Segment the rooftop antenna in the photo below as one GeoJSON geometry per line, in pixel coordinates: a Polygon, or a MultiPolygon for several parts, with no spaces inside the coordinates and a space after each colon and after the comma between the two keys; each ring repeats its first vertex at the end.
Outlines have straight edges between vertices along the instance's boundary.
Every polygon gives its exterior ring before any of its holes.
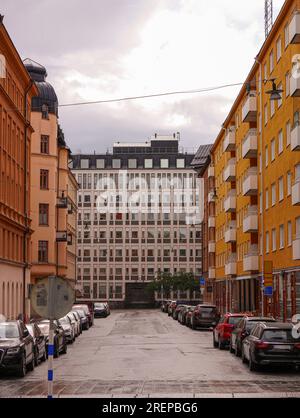
{"type": "Polygon", "coordinates": [[[267,38],[272,28],[273,24],[273,0],[265,0],[265,38],[267,38]]]}

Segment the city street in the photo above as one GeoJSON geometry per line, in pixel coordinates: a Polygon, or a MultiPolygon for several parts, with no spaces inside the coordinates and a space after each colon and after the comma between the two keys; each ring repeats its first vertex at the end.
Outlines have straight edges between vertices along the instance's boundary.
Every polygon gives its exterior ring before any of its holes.
{"type": "MultiPolygon", "coordinates": [[[[81,335],[72,346],[68,346],[68,353],[55,360],[54,385],[55,396],[64,397],[74,396],[83,397],[165,397],[199,397],[218,396],[227,397],[258,396],[300,396],[300,371],[266,370],[252,374],[244,364],[227,351],[220,351],[212,348],[212,333],[208,331],[192,331],[157,310],[131,311],[115,311],[106,319],[95,319],[95,326],[81,335]]],[[[5,376],[0,377],[0,397],[25,397],[44,396],[47,392],[47,362],[38,366],[23,379],[5,376]]]]}

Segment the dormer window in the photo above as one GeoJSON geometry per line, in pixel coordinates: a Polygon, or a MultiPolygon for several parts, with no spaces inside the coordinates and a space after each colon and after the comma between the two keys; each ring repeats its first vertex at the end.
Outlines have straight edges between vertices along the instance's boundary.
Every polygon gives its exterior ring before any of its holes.
{"type": "Polygon", "coordinates": [[[43,104],[42,107],[42,119],[49,119],[49,108],[47,104],[43,104]]]}

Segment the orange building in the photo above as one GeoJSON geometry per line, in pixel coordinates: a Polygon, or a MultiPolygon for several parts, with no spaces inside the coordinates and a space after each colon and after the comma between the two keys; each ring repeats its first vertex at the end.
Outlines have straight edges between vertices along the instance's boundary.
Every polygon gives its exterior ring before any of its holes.
{"type": "Polygon", "coordinates": [[[3,17],[0,15],[0,313],[11,319],[22,313],[24,315],[29,312],[27,286],[30,282],[30,236],[32,232],[30,214],[30,182],[31,178],[30,155],[31,138],[33,130],[30,123],[31,113],[31,98],[37,94],[37,89],[30,79],[19,55],[3,24],[3,17]]]}
{"type": "Polygon", "coordinates": [[[32,109],[31,120],[34,131],[32,136],[31,159],[32,172],[31,191],[31,213],[33,233],[31,241],[32,257],[31,282],[34,284],[37,279],[53,275],[67,278],[75,284],[76,276],[76,237],[77,193],[78,185],[69,167],[70,151],[66,144],[64,135],[58,123],[58,99],[52,86],[46,81],[47,73],[45,67],[27,58],[24,63],[39,91],[38,96],[32,99],[32,109]]]}
{"type": "Polygon", "coordinates": [[[286,0],[270,33],[259,53],[243,87],[233,105],[213,146],[211,168],[214,172],[215,188],[215,213],[209,222],[215,231],[216,240],[215,251],[216,267],[211,269],[211,278],[215,279],[214,290],[214,299],[222,311],[243,311],[264,312],[286,320],[300,310],[300,136],[300,120],[299,116],[300,104],[300,75],[297,71],[297,56],[300,52],[300,0],[286,0]],[[283,91],[276,100],[271,100],[270,92],[274,78],[277,89],[283,91]],[[273,272],[273,280],[265,282],[266,262],[270,262],[269,266],[273,272]],[[266,290],[273,291],[267,296],[266,290]]]}

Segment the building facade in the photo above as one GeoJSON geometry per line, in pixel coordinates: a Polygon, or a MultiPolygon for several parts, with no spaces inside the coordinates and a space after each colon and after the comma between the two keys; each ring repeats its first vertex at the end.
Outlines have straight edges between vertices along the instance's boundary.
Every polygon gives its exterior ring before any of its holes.
{"type": "Polygon", "coordinates": [[[30,161],[30,153],[31,139],[33,130],[30,122],[31,118],[31,98],[38,93],[36,88],[31,81],[19,55],[3,24],[3,16],[0,16],[0,313],[13,320],[20,314],[29,314],[28,293],[28,285],[30,281],[30,237],[32,230],[30,215],[30,182],[31,178],[30,161]]]}
{"type": "Polygon", "coordinates": [[[31,183],[31,213],[33,233],[31,239],[32,264],[31,271],[31,283],[34,284],[38,279],[54,275],[69,279],[75,286],[76,276],[76,232],[77,192],[78,186],[75,179],[68,166],[70,159],[70,151],[66,144],[63,132],[58,123],[58,102],[56,94],[52,86],[46,81],[47,73],[45,67],[27,58],[24,62],[31,77],[38,89],[39,93],[32,101],[32,108],[31,121],[34,131],[32,136],[31,157],[32,178],[31,183]]]}
{"type": "MultiPolygon", "coordinates": [[[[185,153],[179,149],[179,135],[167,137],[156,135],[149,141],[135,144],[115,143],[113,151],[102,155],[73,155],[73,172],[80,186],[78,204],[79,208],[78,221],[78,287],[84,300],[109,300],[111,304],[118,306],[129,306],[154,302],[152,296],[147,294],[146,287],[148,282],[153,281],[159,272],[167,272],[174,273],[184,271],[201,275],[201,226],[198,215],[192,214],[192,209],[187,217],[185,206],[189,203],[197,210],[199,206],[199,195],[196,184],[196,174],[190,165],[195,155],[185,153]]],[[[170,296],[188,299],[200,298],[200,294],[174,293],[170,296]]],[[[167,294],[158,294],[156,298],[168,297],[167,294]]]]}
{"type": "Polygon", "coordinates": [[[270,33],[259,53],[243,87],[225,121],[212,149],[211,175],[215,184],[214,203],[215,210],[211,220],[211,226],[214,230],[216,239],[215,254],[216,265],[212,266],[210,277],[215,280],[214,299],[222,311],[249,311],[273,315],[286,321],[300,311],[300,207],[299,191],[300,159],[300,132],[299,128],[300,80],[297,64],[297,56],[300,52],[300,1],[286,0],[270,33]],[[273,78],[278,90],[283,90],[277,100],[271,94],[273,78]]]}

